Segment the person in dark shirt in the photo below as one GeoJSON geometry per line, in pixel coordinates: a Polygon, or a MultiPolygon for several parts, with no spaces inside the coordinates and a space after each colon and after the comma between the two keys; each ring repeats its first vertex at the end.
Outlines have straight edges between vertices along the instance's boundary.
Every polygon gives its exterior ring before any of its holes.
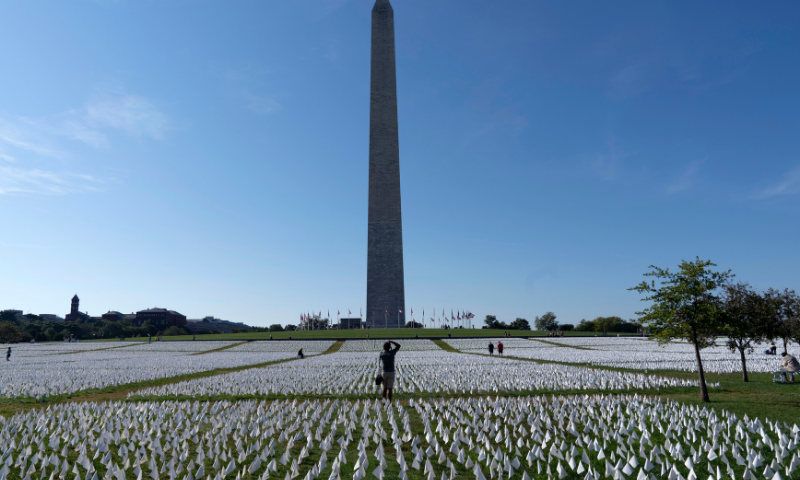
{"type": "Polygon", "coordinates": [[[493,357],[494,347],[493,343],[490,342],[488,346],[489,355],[493,357]]]}
{"type": "Polygon", "coordinates": [[[392,399],[392,394],[395,378],[395,356],[401,346],[396,342],[389,340],[383,344],[384,351],[380,355],[380,360],[382,364],[383,388],[382,397],[391,403],[392,399]],[[390,347],[394,345],[394,350],[390,347]]]}

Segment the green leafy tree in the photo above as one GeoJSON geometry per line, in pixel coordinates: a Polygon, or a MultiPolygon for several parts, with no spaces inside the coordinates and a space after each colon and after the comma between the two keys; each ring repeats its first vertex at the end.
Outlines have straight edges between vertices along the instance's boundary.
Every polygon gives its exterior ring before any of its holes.
{"type": "Polygon", "coordinates": [[[575,328],[576,331],[596,331],[594,322],[589,320],[584,319],[583,318],[575,328]]]}
{"type": "Polygon", "coordinates": [[[269,330],[269,331],[276,332],[283,331],[284,329],[282,325],[278,324],[277,324],[270,325],[269,330]]]}
{"type": "Polygon", "coordinates": [[[765,339],[768,333],[769,317],[774,316],[772,306],[765,296],[759,294],[750,288],[747,283],[741,282],[737,283],[729,283],[722,288],[721,304],[723,313],[722,320],[722,333],[726,335],[728,348],[739,351],[743,370],[743,382],[749,382],[748,376],[745,352],[765,339]]]}
{"type": "Polygon", "coordinates": [[[503,322],[499,322],[496,317],[497,316],[491,315],[487,315],[484,320],[485,326],[482,327],[482,329],[506,329],[509,327],[503,322]]]}
{"type": "Polygon", "coordinates": [[[593,323],[595,330],[601,332],[605,335],[610,331],[612,331],[624,322],[620,317],[613,316],[611,317],[598,317],[594,319],[593,323]]]}
{"type": "Polygon", "coordinates": [[[18,326],[11,322],[0,322],[0,343],[14,343],[30,341],[33,337],[28,333],[18,328],[18,326]]]}
{"type": "Polygon", "coordinates": [[[559,326],[558,322],[556,320],[556,315],[552,312],[548,312],[540,317],[536,317],[534,321],[535,326],[538,331],[557,331],[559,326]]]}
{"type": "Polygon", "coordinates": [[[575,326],[572,324],[560,324],[559,327],[560,331],[566,332],[567,331],[573,331],[575,326]]]}
{"type": "Polygon", "coordinates": [[[164,336],[178,336],[187,335],[191,333],[186,328],[179,326],[171,326],[162,332],[164,336]]]}
{"type": "Polygon", "coordinates": [[[792,290],[786,289],[782,291],[770,289],[764,295],[765,299],[769,306],[771,314],[768,321],[768,332],[767,337],[771,340],[782,340],[783,344],[783,351],[788,351],[787,348],[790,341],[800,342],[800,297],[792,290]]]}
{"type": "Polygon", "coordinates": [[[516,330],[523,330],[530,331],[531,327],[529,323],[526,319],[522,318],[517,318],[509,324],[509,329],[516,330]]]}
{"type": "Polygon", "coordinates": [[[651,306],[638,313],[642,321],[650,330],[659,343],[664,344],[674,339],[685,339],[693,344],[698,370],[701,397],[703,402],[709,402],[708,390],[705,380],[700,351],[705,348],[714,345],[716,337],[721,329],[721,313],[720,302],[716,293],[733,275],[729,272],[714,272],[709,268],[717,266],[710,261],[703,261],[698,258],[693,262],[682,261],[676,273],[650,265],[650,272],[644,275],[661,280],[659,287],[654,280],[649,283],[645,281],[630,289],[645,295],[642,301],[652,302],[651,306]]]}

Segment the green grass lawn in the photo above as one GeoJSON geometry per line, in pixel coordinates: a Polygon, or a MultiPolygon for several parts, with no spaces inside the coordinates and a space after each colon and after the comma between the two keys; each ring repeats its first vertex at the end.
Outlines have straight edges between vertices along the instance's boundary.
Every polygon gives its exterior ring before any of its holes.
{"type": "MultiPolygon", "coordinates": [[[[414,338],[416,334],[421,338],[447,338],[448,334],[454,337],[501,337],[507,332],[514,337],[524,337],[531,336],[544,337],[548,332],[531,331],[482,329],[478,328],[472,329],[403,329],[344,330],[301,331],[287,332],[241,333],[201,335],[195,336],[199,340],[258,340],[269,339],[271,334],[276,339],[288,339],[291,335],[292,339],[330,339],[334,338],[351,339],[366,339],[368,334],[370,339],[397,338],[414,338]]],[[[594,332],[565,332],[565,336],[598,336],[601,334],[594,332]]],[[[164,337],[164,340],[192,340],[192,335],[164,337]]],[[[132,338],[128,340],[142,340],[132,338]]]]}

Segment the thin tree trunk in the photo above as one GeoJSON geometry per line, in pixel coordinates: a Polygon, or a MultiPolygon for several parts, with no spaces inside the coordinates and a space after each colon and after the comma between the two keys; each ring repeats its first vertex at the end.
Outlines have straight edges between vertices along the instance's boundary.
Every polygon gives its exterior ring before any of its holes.
{"type": "Polygon", "coordinates": [[[746,364],[746,360],[745,353],[743,348],[739,348],[740,352],[742,365],[743,373],[743,381],[745,382],[749,382],[747,369],[746,364]]]}
{"type": "Polygon", "coordinates": [[[693,335],[693,341],[695,350],[696,360],[698,368],[700,388],[701,397],[703,402],[710,402],[707,388],[704,376],[704,373],[701,359],[700,352],[697,342],[696,335],[693,335]]]}

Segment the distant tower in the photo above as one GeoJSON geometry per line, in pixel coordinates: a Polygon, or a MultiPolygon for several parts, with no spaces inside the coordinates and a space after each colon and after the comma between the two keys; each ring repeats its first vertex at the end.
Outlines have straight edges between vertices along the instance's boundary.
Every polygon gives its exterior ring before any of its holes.
{"type": "Polygon", "coordinates": [[[369,155],[369,181],[367,287],[367,325],[372,328],[395,327],[405,326],[404,281],[398,130],[394,27],[393,10],[389,0],[376,0],[372,13],[370,116],[369,155]]]}
{"type": "Polygon", "coordinates": [[[79,312],[79,298],[76,293],[76,295],[72,298],[71,305],[71,315],[77,315],[79,312]]]}

